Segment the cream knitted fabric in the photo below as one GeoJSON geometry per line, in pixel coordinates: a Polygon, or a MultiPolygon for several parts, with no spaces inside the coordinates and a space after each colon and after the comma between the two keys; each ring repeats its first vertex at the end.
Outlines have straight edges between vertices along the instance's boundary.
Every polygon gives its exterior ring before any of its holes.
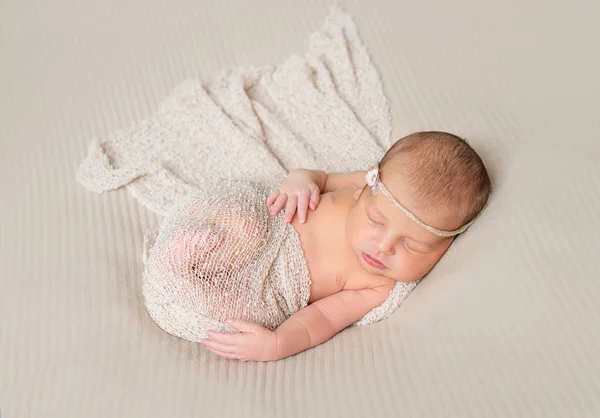
{"type": "Polygon", "coordinates": [[[282,213],[272,218],[264,202],[274,188],[240,181],[222,181],[201,191],[193,193],[176,204],[162,224],[154,242],[148,246],[148,255],[143,276],[143,292],[146,306],[152,318],[168,333],[193,341],[199,341],[207,336],[206,329],[234,332],[224,321],[229,318],[241,318],[273,330],[294,313],[307,306],[310,293],[310,278],[299,237],[291,224],[284,222],[282,213]]]}
{"type": "MultiPolygon", "coordinates": [[[[189,80],[178,86],[153,116],[111,136],[104,142],[93,141],[87,157],[77,172],[77,180],[92,191],[102,192],[125,186],[143,205],[165,216],[176,201],[195,192],[220,179],[248,180],[265,184],[279,184],[290,170],[301,167],[319,169],[329,172],[346,172],[364,169],[379,159],[392,144],[389,106],[378,74],[358,34],[352,19],[338,8],[334,7],[323,28],[312,36],[308,51],[301,55],[293,55],[279,66],[243,67],[226,70],[207,81],[189,80]]],[[[398,283],[393,292],[383,305],[369,313],[358,324],[366,324],[385,318],[398,307],[415,284],[398,283]]]]}
{"type": "Polygon", "coordinates": [[[378,74],[358,36],[355,26],[348,15],[334,8],[323,29],[312,35],[308,53],[293,56],[277,67],[243,67],[226,70],[205,82],[195,79],[184,82],[165,100],[153,116],[111,136],[104,142],[92,141],[88,155],[77,172],[77,180],[92,191],[103,192],[124,186],[147,207],[163,215],[177,199],[219,178],[248,180],[268,184],[278,183],[294,168],[311,168],[334,172],[362,171],[379,159],[392,144],[390,137],[389,108],[378,74]]]}

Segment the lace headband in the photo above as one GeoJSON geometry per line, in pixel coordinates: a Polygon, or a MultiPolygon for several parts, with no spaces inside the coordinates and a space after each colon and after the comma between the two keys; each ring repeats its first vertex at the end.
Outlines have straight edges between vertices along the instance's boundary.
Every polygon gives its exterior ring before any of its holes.
{"type": "Polygon", "coordinates": [[[378,165],[376,165],[368,171],[365,177],[366,182],[371,188],[373,194],[381,193],[387,198],[408,217],[422,227],[435,235],[443,237],[449,237],[457,235],[465,231],[470,226],[471,226],[483,211],[487,205],[487,203],[479,214],[471,221],[459,228],[451,231],[440,230],[426,224],[419,219],[411,212],[399,203],[388,190],[379,178],[379,169],[378,165]]]}

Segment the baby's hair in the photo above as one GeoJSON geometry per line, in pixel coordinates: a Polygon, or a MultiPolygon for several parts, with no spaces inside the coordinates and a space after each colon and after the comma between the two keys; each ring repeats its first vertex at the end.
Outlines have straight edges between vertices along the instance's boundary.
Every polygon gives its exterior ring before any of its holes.
{"type": "Polygon", "coordinates": [[[407,178],[414,194],[417,208],[433,208],[434,212],[445,215],[458,222],[459,226],[471,221],[483,210],[491,192],[491,183],[486,169],[480,157],[464,139],[450,133],[434,131],[413,133],[400,139],[386,152],[379,165],[382,174],[394,172],[407,178]]]}

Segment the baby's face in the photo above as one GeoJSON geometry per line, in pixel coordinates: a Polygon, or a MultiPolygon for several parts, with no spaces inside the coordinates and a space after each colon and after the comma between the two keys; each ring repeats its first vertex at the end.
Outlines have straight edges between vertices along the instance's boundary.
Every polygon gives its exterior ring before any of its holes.
{"type": "MultiPolygon", "coordinates": [[[[451,238],[440,237],[428,231],[409,218],[382,194],[373,195],[368,187],[362,191],[358,190],[355,195],[355,202],[347,217],[346,228],[347,240],[355,252],[363,268],[368,272],[404,282],[415,281],[425,276],[443,255],[452,242],[451,238]]],[[[435,216],[413,211],[410,193],[395,181],[396,185],[386,185],[396,199],[427,224],[437,227],[435,216]]]]}

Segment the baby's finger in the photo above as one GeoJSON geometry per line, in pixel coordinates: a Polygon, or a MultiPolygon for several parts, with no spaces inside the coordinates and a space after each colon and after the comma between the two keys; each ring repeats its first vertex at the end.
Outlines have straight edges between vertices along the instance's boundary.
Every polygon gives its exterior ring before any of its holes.
{"type": "Polygon", "coordinates": [[[268,206],[272,206],[275,201],[280,194],[280,191],[278,190],[274,190],[268,198],[267,197],[266,204],[268,206]]]}
{"type": "Polygon", "coordinates": [[[210,348],[214,350],[217,350],[223,353],[234,354],[237,352],[236,348],[232,346],[230,346],[226,344],[220,343],[208,338],[201,340],[201,342],[205,347],[210,348]]]}
{"type": "Polygon", "coordinates": [[[318,187],[314,187],[316,188],[312,191],[310,201],[310,208],[313,210],[315,210],[318,205],[320,201],[320,191],[318,187]]]}
{"type": "Polygon", "coordinates": [[[287,201],[285,213],[284,220],[289,223],[292,220],[297,207],[297,197],[295,196],[289,196],[287,201]]]}
{"type": "MultiPolygon", "coordinates": [[[[206,330],[209,339],[217,342],[226,344],[231,345],[235,345],[239,344],[242,334],[238,333],[218,332],[210,330],[206,330]]],[[[203,341],[205,340],[200,340],[203,341]]]]}
{"type": "Polygon", "coordinates": [[[277,198],[275,202],[272,206],[270,210],[270,215],[275,215],[279,213],[286,204],[288,198],[287,194],[283,193],[281,193],[277,198]]]}
{"type": "Polygon", "coordinates": [[[255,323],[241,319],[234,318],[226,320],[226,323],[230,326],[241,332],[242,333],[228,334],[234,336],[233,339],[239,344],[245,337],[245,333],[256,334],[261,332],[265,330],[263,327],[255,323]]]}
{"type": "Polygon", "coordinates": [[[309,202],[310,198],[308,194],[302,194],[298,196],[298,200],[297,213],[300,223],[304,223],[306,220],[309,202]]]}

